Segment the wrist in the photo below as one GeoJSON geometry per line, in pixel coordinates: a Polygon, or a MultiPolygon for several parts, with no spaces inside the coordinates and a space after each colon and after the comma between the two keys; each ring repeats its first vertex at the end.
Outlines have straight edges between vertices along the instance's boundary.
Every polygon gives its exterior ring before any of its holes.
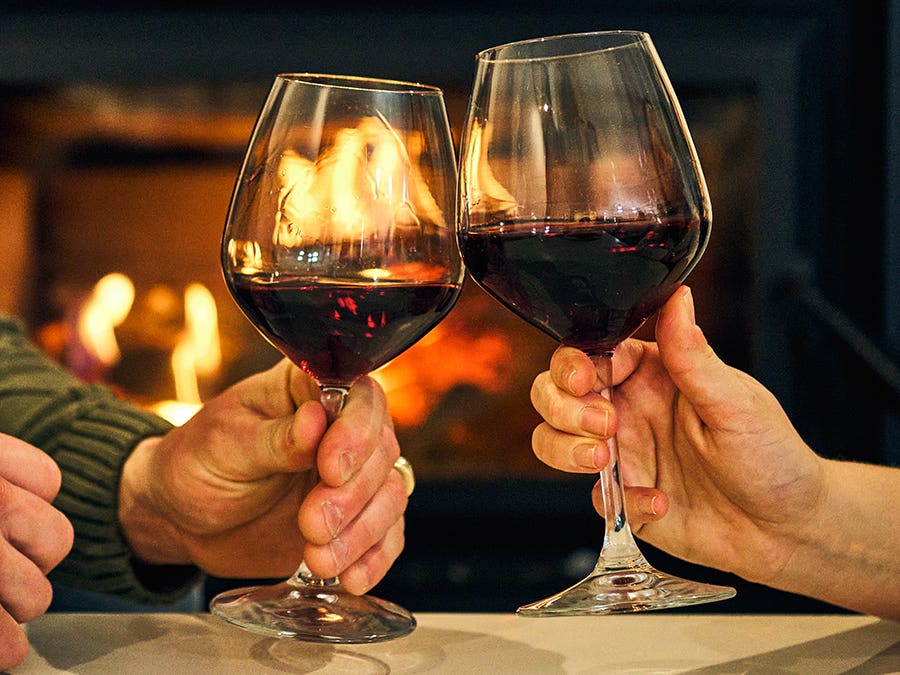
{"type": "Polygon", "coordinates": [[[162,437],[154,437],[140,441],[123,466],[119,492],[118,518],[123,535],[135,556],[143,562],[153,565],[187,565],[192,563],[187,548],[183,545],[180,531],[167,517],[163,498],[158,491],[162,476],[154,468],[154,456],[162,437]]]}
{"type": "Polygon", "coordinates": [[[786,517],[779,525],[773,538],[772,549],[778,552],[777,558],[782,561],[774,575],[762,583],[785,591],[814,596],[816,583],[821,576],[811,570],[821,570],[823,564],[829,563],[827,551],[835,549],[834,530],[831,525],[832,515],[832,468],[829,460],[818,458],[818,489],[804,511],[786,517]]]}
{"type": "Polygon", "coordinates": [[[845,461],[823,460],[823,489],[819,507],[807,527],[798,528],[795,538],[795,548],[787,564],[774,585],[781,589],[813,597],[856,611],[897,618],[900,605],[900,565],[896,557],[896,544],[900,523],[892,506],[900,474],[894,469],[845,461]]]}

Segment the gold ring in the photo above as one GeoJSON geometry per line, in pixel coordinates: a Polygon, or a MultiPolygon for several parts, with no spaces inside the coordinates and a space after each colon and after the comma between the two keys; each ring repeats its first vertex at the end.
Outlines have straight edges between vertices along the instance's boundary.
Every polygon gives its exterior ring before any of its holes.
{"type": "Polygon", "coordinates": [[[415,486],[415,476],[410,462],[401,455],[393,464],[393,468],[398,471],[402,479],[406,495],[409,496],[413,493],[415,486]]]}

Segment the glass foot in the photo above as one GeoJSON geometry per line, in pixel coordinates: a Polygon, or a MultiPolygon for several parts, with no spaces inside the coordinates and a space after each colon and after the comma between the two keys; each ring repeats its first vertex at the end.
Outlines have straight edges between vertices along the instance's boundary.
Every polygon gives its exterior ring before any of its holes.
{"type": "Polygon", "coordinates": [[[645,562],[637,567],[625,569],[596,568],[589,576],[567,589],[551,597],[520,607],[517,611],[518,615],[528,617],[594,615],[626,613],[671,608],[724,600],[736,596],[735,588],[691,581],[663,573],[645,562]]]}
{"type": "Polygon", "coordinates": [[[396,604],[371,596],[358,596],[348,593],[337,583],[302,583],[293,578],[271,586],[246,587],[223,592],[212,599],[210,606],[211,613],[246,630],[271,637],[296,639],[305,641],[331,643],[372,643],[401,637],[415,630],[416,622],[411,613],[396,604]]]}

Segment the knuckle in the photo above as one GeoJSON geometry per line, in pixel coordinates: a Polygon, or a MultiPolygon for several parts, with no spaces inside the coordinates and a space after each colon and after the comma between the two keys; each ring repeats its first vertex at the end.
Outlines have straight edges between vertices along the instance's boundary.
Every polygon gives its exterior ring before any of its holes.
{"type": "Polygon", "coordinates": [[[0,476],[0,513],[9,508],[9,505],[12,498],[12,484],[0,476]]]}
{"type": "Polygon", "coordinates": [[[10,565],[10,560],[4,560],[5,571],[3,585],[12,589],[13,594],[0,594],[0,604],[17,623],[26,623],[45,613],[49,607],[52,600],[52,587],[48,579],[30,561],[26,562],[21,558],[10,565]]]}
{"type": "Polygon", "coordinates": [[[395,470],[391,470],[391,478],[386,487],[388,488],[387,492],[393,512],[398,515],[402,514],[405,510],[408,504],[408,498],[402,476],[395,470]]]}
{"type": "Polygon", "coordinates": [[[49,572],[53,568],[57,566],[68,554],[72,549],[74,542],[74,528],[70,520],[62,513],[57,510],[52,527],[52,541],[54,548],[52,558],[49,562],[50,566],[45,572],[49,572]]]}

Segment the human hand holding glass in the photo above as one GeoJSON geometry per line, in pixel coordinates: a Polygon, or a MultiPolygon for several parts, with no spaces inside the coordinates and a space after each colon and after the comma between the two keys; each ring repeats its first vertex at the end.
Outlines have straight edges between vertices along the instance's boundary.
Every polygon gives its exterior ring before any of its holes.
{"type": "MultiPolygon", "coordinates": [[[[595,364],[601,394],[612,400],[612,350],[654,314],[693,269],[705,249],[711,224],[711,206],[699,162],[675,96],[649,35],[619,31],[577,34],[512,43],[481,52],[464,132],[460,169],[459,238],[468,271],[483,288],[516,314],[561,342],[585,351],[595,364]]],[[[581,582],[552,597],[519,608],[524,616],[613,613],[679,606],[730,598],[735,590],[676,578],[653,569],[637,548],[626,518],[615,436],[608,441],[609,461],[601,476],[606,525],[603,548],[594,570],[581,582]]]]}
{"type": "MultiPolygon", "coordinates": [[[[278,76],[259,117],[233,194],[222,242],[222,264],[229,291],[248,318],[273,345],[318,381],[329,420],[337,416],[354,381],[388,362],[421,338],[449,312],[459,295],[464,272],[452,224],[456,179],[456,163],[442,91],[418,84],[340,76],[300,74],[278,76]]],[[[256,633],[324,642],[372,642],[406,635],[416,624],[408,611],[382,599],[346,593],[336,579],[317,579],[302,563],[293,577],[279,585],[229,591],[212,599],[211,612],[256,633]]]]}

